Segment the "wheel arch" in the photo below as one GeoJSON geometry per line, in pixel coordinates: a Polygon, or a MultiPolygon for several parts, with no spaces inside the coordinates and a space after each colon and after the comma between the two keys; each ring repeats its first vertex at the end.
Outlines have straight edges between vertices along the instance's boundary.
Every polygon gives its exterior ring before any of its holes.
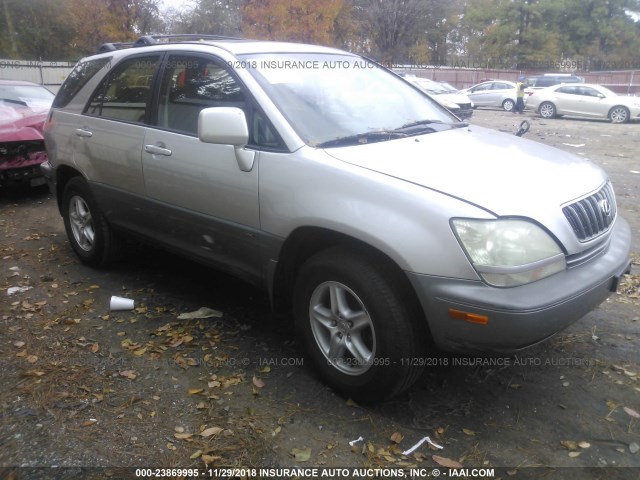
{"type": "Polygon", "coordinates": [[[66,186],[71,179],[77,177],[82,177],[82,175],[79,171],[72,167],[67,165],[61,165],[56,168],[56,198],[59,212],[62,214],[62,201],[64,193],[66,186]]]}
{"type": "Polygon", "coordinates": [[[311,257],[319,252],[335,248],[341,248],[348,249],[368,257],[384,267],[393,277],[393,281],[398,282],[407,296],[407,301],[414,302],[422,317],[418,319],[420,324],[427,325],[418,297],[408,278],[398,264],[388,255],[379,249],[363,241],[343,233],[320,227],[307,226],[298,228],[290,234],[281,248],[271,287],[271,298],[274,309],[279,312],[290,311],[292,304],[292,296],[297,274],[304,263],[311,257]]]}

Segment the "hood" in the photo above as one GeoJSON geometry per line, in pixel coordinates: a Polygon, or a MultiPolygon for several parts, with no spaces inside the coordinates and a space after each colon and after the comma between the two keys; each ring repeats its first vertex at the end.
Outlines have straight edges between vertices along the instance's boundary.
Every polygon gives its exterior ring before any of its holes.
{"type": "Polygon", "coordinates": [[[481,127],[470,126],[408,138],[348,147],[325,149],[326,153],[337,159],[456,197],[485,209],[498,216],[518,215],[538,219],[541,209],[552,208],[554,212],[559,206],[598,189],[606,180],[606,175],[601,169],[590,162],[579,157],[539,143],[481,127]]]}
{"type": "Polygon", "coordinates": [[[6,105],[0,104],[0,142],[11,142],[41,140],[43,139],[42,131],[45,119],[48,113],[48,109],[42,108],[38,109],[20,106],[6,105]]]}
{"type": "Polygon", "coordinates": [[[460,93],[443,93],[435,95],[436,100],[442,99],[450,101],[459,105],[472,103],[468,96],[464,94],[460,93]]]}

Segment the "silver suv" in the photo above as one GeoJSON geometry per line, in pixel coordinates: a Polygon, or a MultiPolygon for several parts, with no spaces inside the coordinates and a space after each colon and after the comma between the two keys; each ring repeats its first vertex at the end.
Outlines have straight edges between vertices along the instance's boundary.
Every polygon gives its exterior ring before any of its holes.
{"type": "Polygon", "coordinates": [[[411,386],[424,365],[433,364],[434,346],[457,352],[512,352],[544,340],[589,312],[615,291],[619,277],[629,270],[630,228],[617,213],[613,188],[603,170],[583,159],[531,141],[460,122],[444,108],[393,73],[363,57],[335,49],[305,45],[200,37],[181,42],[146,36],[129,49],[107,44],[103,53],[81,60],[59,91],[45,126],[49,162],[43,168],[59,205],[71,246],[85,264],[100,266],[115,258],[123,234],[133,234],[264,286],[276,309],[292,311],[301,345],[321,376],[343,394],[366,400],[393,396],[411,386]]]}

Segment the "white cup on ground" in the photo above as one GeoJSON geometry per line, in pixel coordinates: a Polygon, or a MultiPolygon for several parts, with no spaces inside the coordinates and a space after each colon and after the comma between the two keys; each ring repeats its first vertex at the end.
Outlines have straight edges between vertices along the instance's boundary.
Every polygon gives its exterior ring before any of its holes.
{"type": "Polygon", "coordinates": [[[134,307],[134,301],[135,300],[117,296],[112,296],[110,302],[110,311],[132,310],[134,307]]]}

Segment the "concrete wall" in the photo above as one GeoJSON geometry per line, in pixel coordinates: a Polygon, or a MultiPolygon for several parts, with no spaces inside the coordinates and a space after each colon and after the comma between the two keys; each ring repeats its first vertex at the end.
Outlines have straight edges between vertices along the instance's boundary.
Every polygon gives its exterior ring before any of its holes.
{"type": "Polygon", "coordinates": [[[62,83],[74,67],[75,63],[71,62],[57,62],[35,61],[16,60],[0,59],[0,79],[5,80],[20,80],[29,81],[46,86],[50,90],[55,94],[62,83]]]}

